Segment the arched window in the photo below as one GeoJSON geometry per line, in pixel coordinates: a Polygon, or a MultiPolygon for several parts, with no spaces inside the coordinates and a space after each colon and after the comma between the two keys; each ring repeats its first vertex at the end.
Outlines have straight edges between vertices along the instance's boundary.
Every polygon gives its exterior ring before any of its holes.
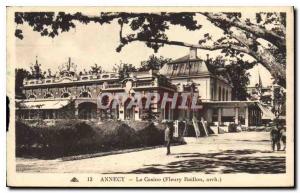
{"type": "Polygon", "coordinates": [[[114,119],[118,119],[119,117],[119,103],[116,99],[112,99],[114,100],[111,100],[109,108],[111,118],[114,119]]]}
{"type": "Polygon", "coordinates": [[[152,113],[152,108],[151,104],[147,104],[147,99],[146,97],[142,97],[140,101],[139,102],[139,117],[143,120],[147,120],[151,119],[152,113]]]}
{"type": "Polygon", "coordinates": [[[53,94],[49,92],[45,94],[44,97],[45,98],[53,98],[53,94]]]}
{"type": "Polygon", "coordinates": [[[69,98],[71,95],[69,89],[65,87],[64,89],[63,87],[61,98],[69,98]]]}
{"type": "Polygon", "coordinates": [[[105,75],[107,74],[103,75],[102,76],[103,79],[109,78],[109,75],[105,75]]]}
{"type": "Polygon", "coordinates": [[[136,107],[132,104],[134,103],[131,101],[135,99],[128,98],[127,99],[124,104],[124,116],[126,120],[134,120],[135,108],[136,107]]]}
{"type": "Polygon", "coordinates": [[[79,97],[84,98],[91,98],[91,94],[87,91],[84,91],[80,93],[79,97]]]}
{"type": "Polygon", "coordinates": [[[62,98],[66,98],[70,97],[70,93],[66,92],[62,94],[61,97],[62,98]]]}
{"type": "Polygon", "coordinates": [[[101,96],[100,100],[101,98],[101,104],[100,111],[101,111],[100,115],[102,120],[105,120],[110,118],[110,110],[109,106],[110,102],[110,97],[107,95],[99,95],[101,96]]]}
{"type": "Polygon", "coordinates": [[[78,118],[81,119],[89,120],[90,119],[95,119],[97,116],[97,104],[89,102],[83,102],[78,105],[78,118]]]}
{"type": "Polygon", "coordinates": [[[32,94],[31,93],[28,97],[28,99],[36,99],[36,95],[32,94]]]}

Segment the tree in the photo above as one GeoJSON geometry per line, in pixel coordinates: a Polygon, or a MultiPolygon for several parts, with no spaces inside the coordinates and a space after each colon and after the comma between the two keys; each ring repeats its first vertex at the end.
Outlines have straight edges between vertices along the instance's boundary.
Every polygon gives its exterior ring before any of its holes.
{"type": "Polygon", "coordinates": [[[90,72],[93,74],[98,74],[103,72],[103,71],[102,67],[97,65],[96,63],[93,67],[92,65],[91,68],[90,72]]]}
{"type": "Polygon", "coordinates": [[[36,59],[36,63],[34,65],[32,64],[30,68],[31,72],[29,73],[27,78],[32,79],[40,79],[45,77],[46,73],[47,72],[43,72],[41,68],[41,63],[40,65],[36,59]]]}
{"type": "Polygon", "coordinates": [[[15,92],[16,98],[25,98],[25,97],[22,91],[23,83],[24,79],[28,77],[30,73],[26,70],[22,68],[18,68],[16,69],[15,70],[15,92]]]}
{"type": "MultiPolygon", "coordinates": [[[[47,36],[54,37],[71,29],[76,27],[74,21],[78,21],[84,24],[92,22],[102,25],[111,23],[112,21],[117,20],[120,27],[119,35],[120,39],[120,44],[116,49],[119,53],[124,46],[132,42],[145,42],[146,46],[153,49],[156,53],[159,48],[167,44],[209,50],[222,50],[225,54],[236,55],[245,54],[251,57],[268,69],[278,84],[285,87],[286,83],[286,72],[285,68],[286,64],[286,13],[280,12],[262,12],[256,13],[255,19],[243,17],[241,12],[220,13],[202,12],[197,13],[191,12],[168,13],[164,12],[156,13],[139,13],[109,12],[101,13],[97,16],[91,16],[85,15],[79,12],[72,14],[61,12],[57,13],[51,12],[15,12],[15,21],[18,25],[26,23],[43,36],[47,36]],[[215,39],[207,32],[203,37],[199,37],[199,42],[196,44],[190,44],[179,40],[175,41],[169,40],[166,32],[172,24],[184,27],[189,30],[199,30],[202,26],[195,20],[195,15],[202,15],[214,25],[223,30],[224,33],[222,37],[215,39]],[[131,29],[131,33],[123,34],[123,30],[124,24],[131,29]]],[[[23,37],[22,30],[17,28],[15,32],[15,36],[22,39],[23,37]]]]}
{"type": "Polygon", "coordinates": [[[248,95],[247,90],[247,85],[249,84],[249,80],[250,74],[246,71],[249,69],[253,67],[255,63],[256,62],[251,62],[245,61],[240,58],[236,57],[227,59],[222,56],[219,56],[215,59],[211,59],[211,58],[207,61],[209,65],[211,71],[215,74],[222,76],[229,81],[232,85],[233,86],[232,91],[232,99],[235,100],[247,100],[248,95]],[[226,60],[229,60],[229,64],[226,65],[226,60]]]}
{"type": "Polygon", "coordinates": [[[249,79],[250,75],[247,71],[246,69],[253,64],[250,64],[241,60],[239,60],[226,66],[227,72],[230,78],[230,82],[231,82],[233,86],[232,91],[232,98],[235,100],[247,100],[248,96],[247,90],[247,86],[249,83],[249,79]],[[247,66],[247,68],[244,67],[247,66]]]}
{"type": "Polygon", "coordinates": [[[272,109],[271,109],[275,116],[275,118],[273,121],[276,127],[279,128],[283,126],[284,125],[286,125],[285,121],[286,121],[285,119],[281,119],[281,116],[286,116],[286,93],[285,93],[283,88],[279,86],[275,86],[273,92],[274,95],[272,96],[274,97],[272,103],[273,101],[272,109]]]}
{"type": "Polygon", "coordinates": [[[285,116],[286,114],[286,94],[283,90],[283,88],[276,86],[278,87],[275,87],[273,92],[274,92],[273,106],[272,110],[275,115],[276,119],[279,119],[280,116],[285,116]]]}
{"type": "Polygon", "coordinates": [[[157,70],[161,69],[163,65],[172,61],[172,59],[170,58],[165,58],[162,56],[158,57],[153,54],[146,60],[141,62],[141,67],[137,70],[142,71],[157,70]]]}
{"type": "Polygon", "coordinates": [[[118,64],[115,64],[113,68],[113,71],[119,73],[119,78],[122,79],[129,77],[129,76],[131,72],[135,72],[137,71],[136,67],[131,64],[125,63],[120,62],[122,63],[118,64]]]}

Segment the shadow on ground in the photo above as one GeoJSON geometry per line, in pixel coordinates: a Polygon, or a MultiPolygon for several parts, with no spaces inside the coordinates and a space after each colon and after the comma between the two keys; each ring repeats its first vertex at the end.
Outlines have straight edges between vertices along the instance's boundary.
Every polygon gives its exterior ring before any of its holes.
{"type": "Polygon", "coordinates": [[[273,156],[270,151],[244,150],[226,150],[226,151],[215,153],[207,153],[203,154],[199,153],[186,153],[174,154],[172,155],[181,160],[168,163],[169,164],[157,164],[147,165],[143,168],[131,171],[126,173],[137,174],[156,174],[171,173],[194,172],[200,172],[208,174],[219,173],[219,174],[234,173],[240,173],[263,174],[270,174],[285,173],[285,156],[273,156]]]}

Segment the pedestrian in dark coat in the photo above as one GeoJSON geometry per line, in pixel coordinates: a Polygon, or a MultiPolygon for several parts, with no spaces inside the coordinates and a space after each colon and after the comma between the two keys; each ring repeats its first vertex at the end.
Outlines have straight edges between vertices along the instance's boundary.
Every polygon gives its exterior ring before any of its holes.
{"type": "Polygon", "coordinates": [[[275,151],[275,146],[277,146],[277,151],[279,151],[281,149],[280,144],[280,131],[275,127],[273,127],[270,132],[271,141],[272,145],[272,150],[275,151]]]}
{"type": "Polygon", "coordinates": [[[165,135],[165,139],[167,150],[167,155],[170,155],[171,151],[170,153],[170,148],[173,136],[174,130],[173,126],[173,122],[167,122],[166,124],[165,135]]]}
{"type": "Polygon", "coordinates": [[[286,129],[285,128],[281,128],[279,131],[280,140],[283,144],[284,148],[283,146],[283,150],[286,150],[286,129]]]}

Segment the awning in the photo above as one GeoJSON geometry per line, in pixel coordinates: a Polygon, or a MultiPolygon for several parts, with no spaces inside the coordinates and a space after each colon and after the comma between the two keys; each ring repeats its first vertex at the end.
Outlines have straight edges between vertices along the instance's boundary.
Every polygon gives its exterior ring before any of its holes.
{"type": "Polygon", "coordinates": [[[59,109],[66,106],[67,105],[72,101],[69,100],[51,100],[46,101],[32,101],[20,102],[19,105],[19,109],[59,109]]]}
{"type": "Polygon", "coordinates": [[[271,120],[275,119],[275,116],[271,110],[267,107],[266,107],[259,103],[257,103],[258,106],[262,112],[262,119],[267,119],[271,120]]]}

